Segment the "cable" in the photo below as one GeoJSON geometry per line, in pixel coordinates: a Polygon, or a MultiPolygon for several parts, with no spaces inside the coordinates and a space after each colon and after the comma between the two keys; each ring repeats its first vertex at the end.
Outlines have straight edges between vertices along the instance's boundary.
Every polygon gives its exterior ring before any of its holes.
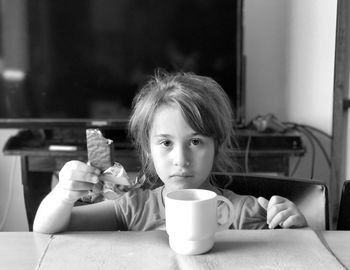
{"type": "Polygon", "coordinates": [[[313,179],[314,175],[315,164],[316,150],[314,142],[311,135],[308,133],[310,132],[304,129],[299,127],[300,128],[296,128],[305,135],[308,139],[310,143],[312,150],[311,163],[311,167],[310,178],[313,179]]]}
{"type": "Polygon", "coordinates": [[[309,125],[303,124],[299,126],[301,126],[306,127],[315,131],[321,134],[330,139],[332,139],[332,136],[321,130],[311,126],[309,125]]]}
{"type": "Polygon", "coordinates": [[[309,125],[299,124],[294,123],[290,122],[285,122],[285,124],[290,125],[292,125],[292,128],[297,129],[299,128],[299,132],[301,127],[306,132],[307,132],[317,144],[322,152],[324,156],[329,167],[331,166],[331,161],[330,157],[320,141],[309,129],[310,129],[319,133],[329,139],[332,139],[332,136],[331,136],[325,132],[309,125]]]}
{"type": "MultiPolygon", "coordinates": [[[[288,128],[296,130],[300,132],[307,138],[310,143],[312,149],[311,164],[311,168],[310,177],[312,180],[314,176],[315,164],[316,151],[315,144],[313,140],[315,137],[311,132],[301,125],[293,122],[282,122],[286,125],[287,125],[291,126],[288,128]]],[[[295,172],[296,168],[293,169],[293,175],[295,172]]],[[[299,162],[297,164],[299,167],[299,162]]]]}
{"type": "Polygon", "coordinates": [[[16,166],[17,162],[17,157],[14,157],[12,161],[10,174],[9,183],[8,198],[6,203],[5,206],[4,214],[0,224],[0,230],[1,232],[3,228],[8,215],[9,210],[10,206],[10,203],[12,199],[13,191],[14,176],[16,166]]]}
{"type": "MultiPolygon", "coordinates": [[[[319,139],[310,131],[308,131],[310,135],[311,135],[318,145],[322,152],[330,168],[331,165],[331,161],[330,158],[327,153],[325,149],[319,139]]],[[[303,126],[304,129],[307,130],[308,130],[308,128],[303,126]]]]}

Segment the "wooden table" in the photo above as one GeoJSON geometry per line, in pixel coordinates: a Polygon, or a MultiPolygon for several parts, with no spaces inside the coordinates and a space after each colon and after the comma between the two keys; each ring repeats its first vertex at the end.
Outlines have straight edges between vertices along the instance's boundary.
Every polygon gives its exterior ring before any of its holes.
{"type": "Polygon", "coordinates": [[[332,251],[349,270],[350,268],[350,231],[323,231],[322,235],[328,245],[328,246],[332,251]]]}
{"type": "Polygon", "coordinates": [[[29,232],[0,232],[0,268],[5,269],[16,269],[31,270],[35,269],[44,253],[51,236],[49,235],[40,234],[29,232]]]}
{"type": "Polygon", "coordinates": [[[82,232],[46,235],[30,232],[0,232],[0,254],[1,266],[5,269],[99,269],[197,269],[311,269],[346,269],[342,264],[350,268],[350,231],[329,231],[317,233],[308,229],[300,229],[298,230],[257,230],[225,231],[217,234],[214,248],[206,254],[191,256],[177,255],[168,247],[168,236],[164,231],[142,232],[82,232]]]}

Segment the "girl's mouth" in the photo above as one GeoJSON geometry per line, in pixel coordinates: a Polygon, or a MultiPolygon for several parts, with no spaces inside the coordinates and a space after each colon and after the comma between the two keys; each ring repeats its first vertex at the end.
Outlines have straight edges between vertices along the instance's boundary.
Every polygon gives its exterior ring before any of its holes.
{"type": "Polygon", "coordinates": [[[192,177],[192,175],[188,173],[176,173],[172,175],[171,174],[171,178],[175,177],[180,178],[187,178],[192,177]]]}

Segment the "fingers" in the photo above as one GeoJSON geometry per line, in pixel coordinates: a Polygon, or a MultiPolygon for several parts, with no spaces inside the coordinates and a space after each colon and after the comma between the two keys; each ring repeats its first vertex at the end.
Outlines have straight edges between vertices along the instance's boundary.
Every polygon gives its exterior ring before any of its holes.
{"type": "Polygon", "coordinates": [[[290,217],[292,213],[290,213],[289,209],[284,209],[286,210],[281,210],[278,212],[274,214],[270,212],[270,216],[268,212],[268,214],[269,218],[267,218],[267,222],[270,228],[272,229],[277,227],[278,226],[283,227],[281,228],[286,228],[286,226],[285,221],[290,217]]]}
{"type": "Polygon", "coordinates": [[[91,173],[99,174],[101,173],[99,169],[92,166],[91,166],[89,162],[88,163],[80,162],[82,161],[73,160],[68,162],[64,165],[64,167],[68,167],[74,170],[85,170],[91,173]]]}
{"type": "Polygon", "coordinates": [[[275,228],[279,225],[284,228],[297,227],[302,227],[307,225],[305,217],[295,205],[294,203],[283,197],[277,196],[273,196],[268,203],[267,210],[267,223],[271,229],[275,228]]]}
{"type": "Polygon", "coordinates": [[[284,218],[282,217],[276,217],[276,214],[278,214],[278,210],[282,208],[280,206],[276,206],[280,200],[281,199],[276,196],[274,196],[269,201],[265,198],[264,197],[260,197],[257,199],[259,204],[267,211],[267,219],[266,221],[269,226],[269,228],[274,228],[281,224],[278,222],[284,218]]]}
{"type": "Polygon", "coordinates": [[[98,176],[101,172],[99,170],[91,166],[80,161],[69,161],[64,165],[59,173],[59,180],[62,181],[76,181],[87,182],[96,184],[98,181],[98,176]]]}
{"type": "Polygon", "coordinates": [[[283,223],[283,228],[301,227],[307,226],[305,218],[303,215],[290,215],[283,223]]]}
{"type": "Polygon", "coordinates": [[[68,181],[63,181],[59,182],[59,184],[62,189],[74,191],[86,191],[91,190],[94,188],[94,184],[92,183],[77,181],[72,181],[66,180],[68,181]]]}
{"type": "Polygon", "coordinates": [[[267,210],[269,201],[263,197],[259,197],[258,199],[258,203],[266,210],[267,210]]]}
{"type": "Polygon", "coordinates": [[[278,196],[272,196],[269,201],[268,204],[267,208],[265,208],[267,211],[267,223],[269,226],[269,228],[274,228],[281,224],[279,223],[283,223],[285,215],[288,215],[284,211],[288,208],[286,204],[288,204],[287,202],[288,200],[282,197],[278,196]]]}
{"type": "Polygon", "coordinates": [[[100,170],[80,161],[69,161],[64,165],[59,173],[59,180],[58,187],[66,196],[73,200],[74,198],[78,199],[78,198],[87,194],[91,190],[93,190],[96,184],[99,183],[98,175],[101,173],[100,170]]]}
{"type": "Polygon", "coordinates": [[[99,183],[98,176],[102,173],[98,169],[83,162],[74,160],[68,162],[64,165],[59,173],[59,181],[57,185],[53,191],[57,199],[70,203],[74,204],[75,201],[84,196],[89,194],[90,190],[93,190],[96,184],[99,183]]]}
{"type": "Polygon", "coordinates": [[[98,177],[96,174],[87,172],[88,171],[69,170],[62,170],[59,175],[60,182],[61,181],[78,181],[87,182],[95,184],[99,181],[98,177]]]}

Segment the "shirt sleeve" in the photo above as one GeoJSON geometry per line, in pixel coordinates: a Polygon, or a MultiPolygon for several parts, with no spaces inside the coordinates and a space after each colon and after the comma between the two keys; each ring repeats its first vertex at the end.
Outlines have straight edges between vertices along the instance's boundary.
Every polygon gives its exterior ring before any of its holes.
{"type": "Polygon", "coordinates": [[[155,229],[160,223],[164,223],[164,219],[160,215],[160,211],[156,193],[149,190],[145,190],[139,189],[137,190],[133,190],[126,193],[121,197],[114,202],[118,225],[121,229],[119,230],[136,231],[146,231],[155,229]]]}
{"type": "Polygon", "coordinates": [[[268,226],[266,222],[267,217],[267,213],[265,209],[261,206],[260,205],[255,197],[251,196],[245,196],[242,206],[240,216],[237,224],[239,229],[264,229],[268,228],[268,226]]]}
{"type": "Polygon", "coordinates": [[[224,190],[224,196],[228,198],[232,202],[234,210],[234,220],[232,224],[231,229],[263,229],[268,228],[266,221],[267,215],[266,210],[260,205],[255,197],[246,195],[240,195],[236,194],[229,190],[224,190]]]}

